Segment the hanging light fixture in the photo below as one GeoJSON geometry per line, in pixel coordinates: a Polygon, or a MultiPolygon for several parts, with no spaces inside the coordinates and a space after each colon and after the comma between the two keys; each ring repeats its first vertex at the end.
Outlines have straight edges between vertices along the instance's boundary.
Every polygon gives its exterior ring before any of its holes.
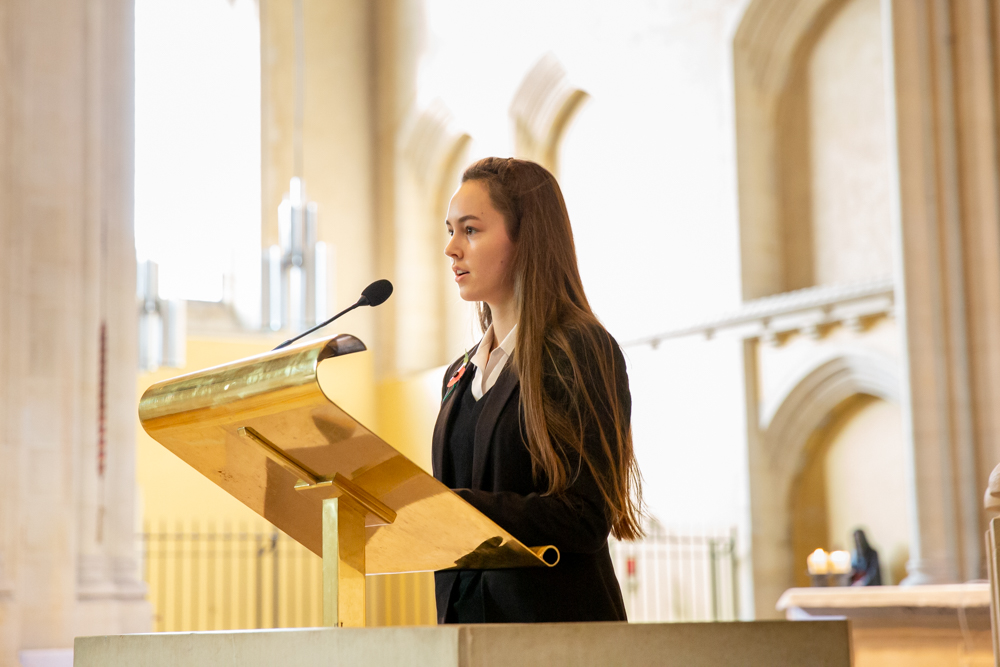
{"type": "Polygon", "coordinates": [[[307,200],[305,183],[303,177],[304,63],[304,21],[302,0],[294,0],[295,48],[295,104],[293,142],[294,175],[278,209],[279,243],[264,249],[262,269],[263,317],[264,326],[275,331],[286,328],[298,332],[327,318],[328,299],[327,288],[330,254],[327,244],[317,240],[317,203],[307,200]]]}
{"type": "Polygon", "coordinates": [[[139,315],[139,361],[140,371],[151,372],[162,366],[180,368],[186,364],[186,300],[167,300],[160,298],[158,287],[158,265],[152,261],[137,261],[137,296],[139,315]]]}

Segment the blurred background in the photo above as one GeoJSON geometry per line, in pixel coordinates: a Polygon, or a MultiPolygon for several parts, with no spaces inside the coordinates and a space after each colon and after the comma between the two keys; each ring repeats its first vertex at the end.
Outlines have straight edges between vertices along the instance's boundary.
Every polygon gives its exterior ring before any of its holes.
{"type": "MultiPolygon", "coordinates": [[[[629,365],[634,436],[648,510],[646,539],[611,546],[632,621],[726,620],[781,617],[775,605],[786,588],[810,585],[805,558],[816,549],[852,549],[858,527],[881,556],[882,584],[959,582],[985,578],[983,489],[1000,452],[994,414],[1000,383],[1000,248],[997,211],[995,4],[988,0],[673,0],[657,2],[394,0],[0,0],[0,241],[3,245],[0,377],[0,665],[21,649],[69,647],[75,635],[141,631],[298,627],[321,622],[320,561],[146,436],[136,420],[137,399],[156,381],[257,354],[349,305],[372,279],[392,279],[396,292],[383,307],[351,313],[321,334],[353,333],[370,351],[343,358],[340,406],[427,469],[444,368],[482,335],[451,280],[443,221],[463,168],[481,156],[515,156],[538,161],[558,176],[569,208],[584,285],[595,312],[623,347],[629,365]]],[[[369,625],[433,624],[435,618],[431,573],[369,577],[369,625]]]]}

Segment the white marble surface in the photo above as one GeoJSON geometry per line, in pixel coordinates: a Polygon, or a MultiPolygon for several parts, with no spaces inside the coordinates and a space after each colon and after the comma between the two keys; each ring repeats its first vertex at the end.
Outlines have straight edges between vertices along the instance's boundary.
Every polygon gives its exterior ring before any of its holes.
{"type": "Polygon", "coordinates": [[[786,591],[778,601],[777,610],[786,612],[791,608],[809,609],[938,608],[942,609],[975,608],[988,609],[990,598],[989,583],[982,583],[912,586],[831,587],[827,588],[793,588],[786,591]]]}
{"type": "Polygon", "coordinates": [[[249,667],[292,663],[298,667],[351,665],[386,666],[499,667],[541,665],[573,665],[577,667],[616,665],[672,667],[747,667],[808,664],[812,667],[851,667],[851,652],[848,623],[840,621],[814,622],[763,621],[759,622],[647,624],[607,623],[521,624],[425,627],[309,629],[231,632],[171,633],[76,638],[74,667],[117,667],[122,666],[249,667]]]}

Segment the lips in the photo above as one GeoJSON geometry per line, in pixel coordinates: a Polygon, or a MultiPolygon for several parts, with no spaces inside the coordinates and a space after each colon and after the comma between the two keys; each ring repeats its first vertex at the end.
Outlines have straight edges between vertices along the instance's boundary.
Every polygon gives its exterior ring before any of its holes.
{"type": "Polygon", "coordinates": [[[453,267],[453,270],[455,274],[455,279],[456,281],[460,280],[463,276],[468,275],[469,272],[464,270],[453,267]]]}

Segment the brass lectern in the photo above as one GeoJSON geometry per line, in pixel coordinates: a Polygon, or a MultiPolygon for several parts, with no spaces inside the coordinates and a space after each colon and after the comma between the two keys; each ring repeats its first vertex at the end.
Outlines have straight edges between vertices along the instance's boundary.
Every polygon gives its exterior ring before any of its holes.
{"type": "Polygon", "coordinates": [[[146,390],[139,405],[140,422],[150,436],[277,527],[323,558],[324,624],[332,626],[365,626],[365,575],[467,568],[484,569],[554,565],[560,556],[554,546],[527,547],[335,405],[325,390],[337,383],[336,357],[365,350],[363,342],[347,334],[263,354],[158,383],[146,390]]]}

